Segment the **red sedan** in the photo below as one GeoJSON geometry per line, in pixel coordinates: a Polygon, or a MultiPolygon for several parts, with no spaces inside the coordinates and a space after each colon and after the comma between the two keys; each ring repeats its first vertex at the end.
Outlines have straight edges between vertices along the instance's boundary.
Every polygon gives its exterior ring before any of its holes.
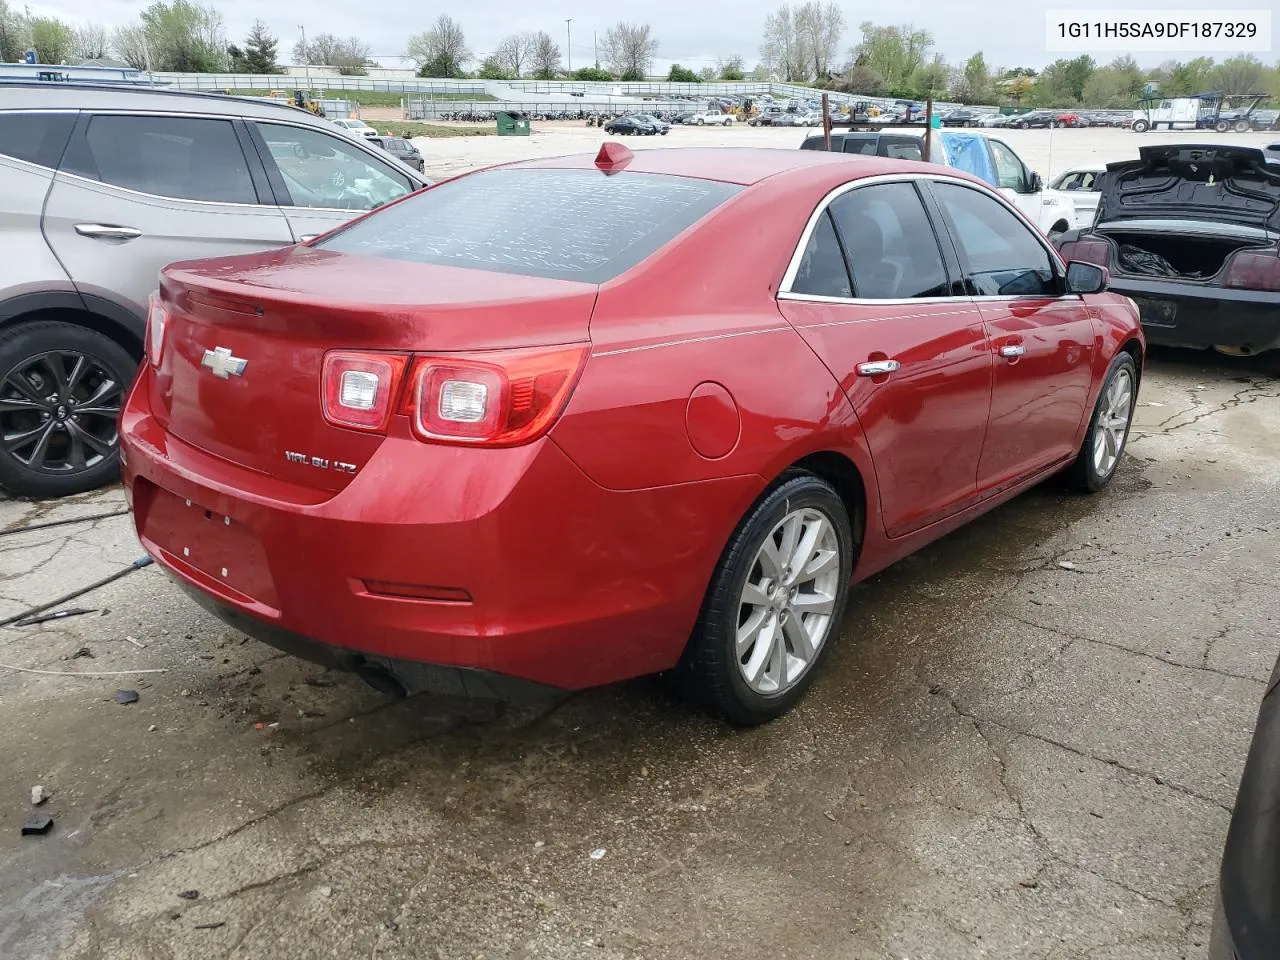
{"type": "Polygon", "coordinates": [[[122,414],[122,449],[137,531],[147,551],[202,604],[245,633],[319,661],[358,671],[382,689],[514,695],[529,685],[576,689],[676,667],[724,716],[747,724],[776,717],[799,699],[838,635],[849,586],[1060,470],[1084,490],[1102,489],[1118,469],[1135,403],[1144,347],[1135,305],[1108,292],[1101,267],[1064,263],[1031,223],[988,187],[952,169],[886,159],[783,150],[654,150],[637,154],[610,143],[597,155],[528,162],[447,180],[301,247],[169,266],[151,309],[146,363],[122,414]]]}

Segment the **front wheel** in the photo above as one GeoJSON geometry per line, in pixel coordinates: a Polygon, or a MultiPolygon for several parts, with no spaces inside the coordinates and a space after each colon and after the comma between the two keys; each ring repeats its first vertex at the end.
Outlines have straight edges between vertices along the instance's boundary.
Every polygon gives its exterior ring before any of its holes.
{"type": "Polygon", "coordinates": [[[1133,123],[1131,128],[1133,132],[1142,133],[1148,129],[1148,125],[1146,121],[1141,120],[1135,120],[1133,123]]]}
{"type": "Polygon", "coordinates": [[[1251,128],[1249,121],[1242,119],[1236,121],[1233,130],[1238,133],[1242,133],[1249,132],[1251,128]]]}
{"type": "Polygon", "coordinates": [[[1225,121],[1218,121],[1215,125],[1216,132],[1223,133],[1227,132],[1229,128],[1229,124],[1225,121]]]}
{"type": "Polygon", "coordinates": [[[746,725],[765,723],[790,710],[805,692],[840,629],[856,552],[848,511],[838,494],[826,481],[809,473],[797,473],[782,481],[765,494],[740,523],[721,556],[683,662],[690,693],[706,701],[729,721],[746,725]]]}
{"type": "Polygon", "coordinates": [[[1067,477],[1071,485],[1084,492],[1098,492],[1109,484],[1122,458],[1136,404],[1138,380],[1136,364],[1129,353],[1121,352],[1112,361],[1098,398],[1082,446],[1074,463],[1068,468],[1067,477]]]}
{"type": "Polygon", "coordinates": [[[16,325],[0,334],[0,486],[20,496],[53,497],[86,492],[118,478],[119,457],[117,423],[124,397],[138,364],[121,346],[100,333],[72,323],[41,321],[16,325]]]}

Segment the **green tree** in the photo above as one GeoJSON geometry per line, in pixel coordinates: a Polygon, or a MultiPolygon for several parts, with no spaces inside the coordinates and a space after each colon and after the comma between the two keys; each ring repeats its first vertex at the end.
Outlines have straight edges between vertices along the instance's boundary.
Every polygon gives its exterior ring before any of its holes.
{"type": "Polygon", "coordinates": [[[719,60],[716,67],[719,78],[724,81],[740,81],[744,79],[744,62],[741,56],[734,55],[726,59],[719,60]]]}
{"type": "Polygon", "coordinates": [[[927,54],[933,43],[933,37],[928,31],[916,29],[912,24],[893,26],[878,26],[868,21],[861,24],[862,41],[855,49],[855,64],[868,67],[876,72],[891,91],[907,87],[913,75],[925,62],[927,54]]]}
{"type": "Polygon", "coordinates": [[[1146,77],[1131,56],[1124,56],[1101,68],[1095,70],[1085,85],[1082,98],[1084,105],[1091,107],[1116,108],[1132,107],[1143,92],[1146,77]]]}
{"type": "Polygon", "coordinates": [[[28,19],[23,12],[11,6],[4,0],[0,0],[0,62],[19,62],[30,43],[29,25],[28,19]]]}
{"type": "Polygon", "coordinates": [[[700,82],[700,77],[693,70],[686,68],[679,64],[672,64],[667,78],[669,82],[692,83],[700,82]]]}
{"type": "Polygon", "coordinates": [[[1093,59],[1085,54],[1073,59],[1060,59],[1051,64],[1042,71],[1031,93],[1031,98],[1037,106],[1059,106],[1077,104],[1082,100],[1085,85],[1096,68],[1093,59]]]}
{"type": "Polygon", "coordinates": [[[440,14],[431,28],[423,33],[412,36],[408,39],[406,48],[407,56],[418,64],[418,75],[424,77],[452,78],[461,77],[465,72],[465,66],[473,57],[467,46],[461,25],[448,14],[440,14]]]}
{"type": "Polygon", "coordinates": [[[280,69],[276,61],[278,40],[268,29],[263,21],[257,19],[253,24],[246,38],[244,52],[245,72],[255,74],[272,74],[279,73],[280,69]]]}
{"type": "Polygon", "coordinates": [[[579,69],[573,72],[572,77],[573,79],[586,82],[606,82],[614,80],[615,76],[609,71],[604,69],[592,66],[588,66],[579,69]]]}
{"type": "Polygon", "coordinates": [[[75,40],[74,32],[70,26],[56,18],[40,17],[28,20],[28,29],[32,48],[36,51],[39,62],[49,64],[63,64],[70,54],[75,40]]]}
{"type": "Polygon", "coordinates": [[[1167,61],[1160,66],[1160,93],[1165,96],[1177,97],[1186,96],[1208,91],[1213,84],[1214,61],[1208,57],[1199,57],[1187,62],[1167,61]]]}
{"type": "Polygon", "coordinates": [[[174,0],[170,3],[157,0],[141,13],[141,24],[154,70],[176,72],[217,72],[228,66],[222,16],[215,9],[187,0],[174,0]]]}
{"type": "Polygon", "coordinates": [[[512,80],[516,78],[500,55],[495,53],[484,59],[477,74],[477,78],[489,80],[512,80]]]}
{"type": "Polygon", "coordinates": [[[907,84],[905,95],[913,99],[940,99],[946,95],[948,87],[949,71],[941,55],[935,55],[932,61],[916,69],[907,84]]]}
{"type": "Polygon", "coordinates": [[[982,52],[976,52],[965,62],[955,87],[955,96],[964,103],[979,104],[990,103],[993,98],[992,80],[982,52]]]}
{"type": "Polygon", "coordinates": [[[1228,95],[1251,94],[1264,92],[1265,66],[1255,57],[1248,54],[1240,54],[1224,61],[1212,72],[1212,84],[1221,92],[1228,95]]]}

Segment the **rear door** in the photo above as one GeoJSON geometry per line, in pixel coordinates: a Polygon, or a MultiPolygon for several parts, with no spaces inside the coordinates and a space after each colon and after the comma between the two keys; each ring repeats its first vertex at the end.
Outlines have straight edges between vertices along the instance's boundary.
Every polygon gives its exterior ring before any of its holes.
{"type": "Polygon", "coordinates": [[[234,119],[150,114],[83,113],[65,150],[44,210],[45,237],[82,294],[101,296],[145,316],[147,297],[157,287],[159,269],[171,262],[242,253],[294,242],[283,214],[274,204],[255,154],[244,153],[244,131],[234,119]]]}
{"type": "Polygon", "coordinates": [[[872,452],[887,535],[898,537],[952,514],[976,501],[976,475],[990,408],[991,362],[982,315],[953,277],[912,179],[856,186],[836,197],[815,221],[804,252],[790,272],[779,298],[780,309],[835,375],[856,410],[872,452]]]}
{"type": "Polygon", "coordinates": [[[994,365],[990,422],[976,475],[981,494],[991,495],[1048,465],[1074,455],[1091,385],[1097,333],[1094,317],[1079,295],[1066,295],[1058,264],[1042,237],[1002,203],[978,187],[951,181],[934,181],[928,184],[959,255],[966,287],[980,309],[987,328],[988,346],[994,365]]]}
{"type": "Polygon", "coordinates": [[[418,189],[422,182],[389,160],[376,155],[377,147],[306,125],[252,119],[246,123],[295,240],[302,241],[328,231],[364,213],[418,189]]]}

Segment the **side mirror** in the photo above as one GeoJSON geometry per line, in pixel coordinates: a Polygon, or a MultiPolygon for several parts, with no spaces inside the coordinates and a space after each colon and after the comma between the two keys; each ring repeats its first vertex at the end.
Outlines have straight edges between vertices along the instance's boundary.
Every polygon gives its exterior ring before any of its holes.
{"type": "Polygon", "coordinates": [[[1067,266],[1066,281],[1067,292],[1080,295],[1102,293],[1108,288],[1110,280],[1109,272],[1103,267],[1082,261],[1070,261],[1067,266]]]}
{"type": "Polygon", "coordinates": [[[1040,193],[1043,189],[1043,181],[1040,175],[1036,172],[1031,172],[1029,179],[1029,193],[1040,193]]]}

